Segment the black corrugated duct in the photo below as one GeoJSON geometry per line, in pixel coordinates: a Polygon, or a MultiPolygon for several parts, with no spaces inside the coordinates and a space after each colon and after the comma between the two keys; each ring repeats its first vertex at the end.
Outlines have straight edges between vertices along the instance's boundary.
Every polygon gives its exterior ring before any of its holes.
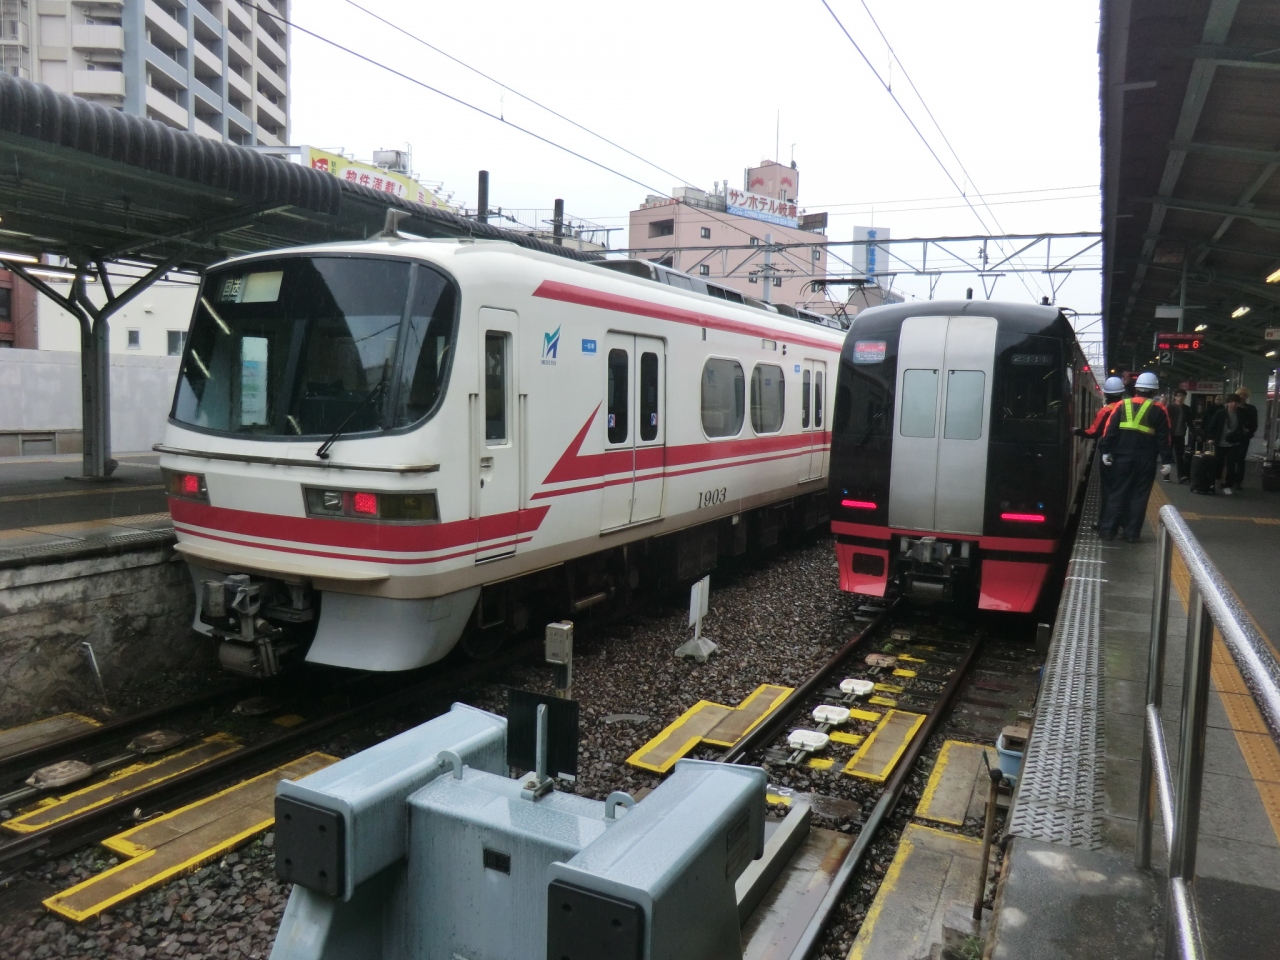
{"type": "MultiPolygon", "coordinates": [[[[0,135],[23,137],[243,197],[268,206],[286,205],[345,221],[359,219],[362,231],[372,220],[382,225],[376,212],[392,205],[411,214],[402,225],[406,233],[501,240],[557,256],[586,261],[601,259],[597,254],[575,251],[341,180],[331,175],[236,145],[216,142],[190,132],[176,130],[160,122],[129,115],[103,105],[55,92],[51,88],[0,72],[0,135]],[[373,216],[353,216],[352,201],[358,207],[374,206],[373,216]]],[[[352,240],[364,236],[353,232],[352,240]]]]}

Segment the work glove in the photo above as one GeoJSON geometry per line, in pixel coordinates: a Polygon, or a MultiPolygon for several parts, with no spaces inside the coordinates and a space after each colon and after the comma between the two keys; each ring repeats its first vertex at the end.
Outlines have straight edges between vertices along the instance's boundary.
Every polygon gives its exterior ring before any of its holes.
{"type": "Polygon", "coordinates": [[[1073,429],[1073,434],[1078,437],[1084,437],[1085,433],[1084,429],[1078,427],[1073,429]]]}
{"type": "Polygon", "coordinates": [[[1113,465],[1113,459],[1112,455],[1108,454],[1102,454],[1102,461],[1103,465],[1108,467],[1113,465]]]}
{"type": "Polygon", "coordinates": [[[1171,473],[1171,464],[1163,464],[1161,467],[1161,473],[1162,477],[1167,479],[1171,473]]]}

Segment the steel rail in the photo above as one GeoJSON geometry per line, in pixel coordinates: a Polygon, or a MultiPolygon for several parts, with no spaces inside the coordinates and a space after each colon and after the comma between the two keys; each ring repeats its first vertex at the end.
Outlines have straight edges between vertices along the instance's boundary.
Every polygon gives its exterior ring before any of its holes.
{"type": "Polygon", "coordinates": [[[213,784],[233,782],[259,773],[282,755],[330,737],[348,728],[475,681],[542,650],[541,638],[515,647],[494,659],[472,663],[428,678],[374,700],[301,725],[282,734],[238,750],[170,779],[140,790],[22,838],[0,845],[0,872],[16,870],[37,857],[48,858],[79,847],[119,828],[122,822],[135,824],[134,810],[157,810],[161,805],[182,802],[213,784]]]}
{"type": "Polygon", "coordinates": [[[862,827],[856,840],[834,875],[830,886],[791,953],[791,960],[805,960],[815,948],[823,930],[838,907],[847,886],[883,824],[896,807],[916,762],[935,729],[950,707],[968,674],[970,666],[983,641],[980,637],[971,644],[962,662],[958,664],[921,728],[912,739],[875,806],[862,827]]]}
{"type": "Polygon", "coordinates": [[[45,764],[94,747],[173,716],[202,709],[219,701],[241,696],[251,688],[246,684],[229,684],[176,703],[158,707],[136,714],[109,721],[86,731],[34,746],[22,751],[0,758],[0,781],[20,770],[36,768],[45,764]]]}
{"type": "Polygon", "coordinates": [[[805,703],[856,648],[866,639],[880,630],[902,601],[898,597],[866,626],[852,637],[810,677],[792,692],[766,720],[749,732],[722,756],[722,763],[739,763],[747,755],[770,743],[790,721],[797,710],[805,703]]]}

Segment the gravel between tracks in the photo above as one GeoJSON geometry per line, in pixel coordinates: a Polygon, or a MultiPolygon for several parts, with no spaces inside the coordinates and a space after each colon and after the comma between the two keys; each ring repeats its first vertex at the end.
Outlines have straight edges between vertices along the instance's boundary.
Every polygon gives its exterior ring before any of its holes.
{"type": "MultiPolygon", "coordinates": [[[[573,790],[600,800],[619,788],[634,793],[659,781],[625,765],[625,758],[700,698],[735,705],[761,683],[797,684],[829,657],[850,632],[855,603],[838,591],[835,559],[828,538],[818,538],[798,548],[781,551],[765,560],[716,573],[704,633],[721,646],[706,664],[674,658],[674,649],[691,635],[683,606],[650,604],[645,611],[615,624],[581,623],[576,638],[573,697],[581,704],[582,732],[579,778],[573,790]]],[[[0,957],[21,960],[118,957],[267,958],[289,890],[274,875],[271,832],[241,850],[77,926],[37,907],[0,914],[0,957]]],[[[31,890],[60,890],[113,863],[106,850],[94,847],[27,872],[31,890]]],[[[324,747],[333,754],[348,755],[423,718],[409,714],[324,747]]],[[[508,669],[502,683],[546,693],[552,689],[551,670],[538,664],[508,669]]],[[[463,692],[460,699],[499,712],[505,710],[505,695],[500,684],[485,684],[463,692]]]]}

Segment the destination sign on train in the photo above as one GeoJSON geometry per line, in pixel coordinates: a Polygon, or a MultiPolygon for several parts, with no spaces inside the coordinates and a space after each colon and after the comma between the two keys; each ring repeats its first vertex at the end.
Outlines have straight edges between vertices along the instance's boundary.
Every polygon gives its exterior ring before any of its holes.
{"type": "Polygon", "coordinates": [[[1156,333],[1154,350],[1165,351],[1169,350],[1176,351],[1199,350],[1202,344],[1202,338],[1200,334],[1178,332],[1156,333]]]}

